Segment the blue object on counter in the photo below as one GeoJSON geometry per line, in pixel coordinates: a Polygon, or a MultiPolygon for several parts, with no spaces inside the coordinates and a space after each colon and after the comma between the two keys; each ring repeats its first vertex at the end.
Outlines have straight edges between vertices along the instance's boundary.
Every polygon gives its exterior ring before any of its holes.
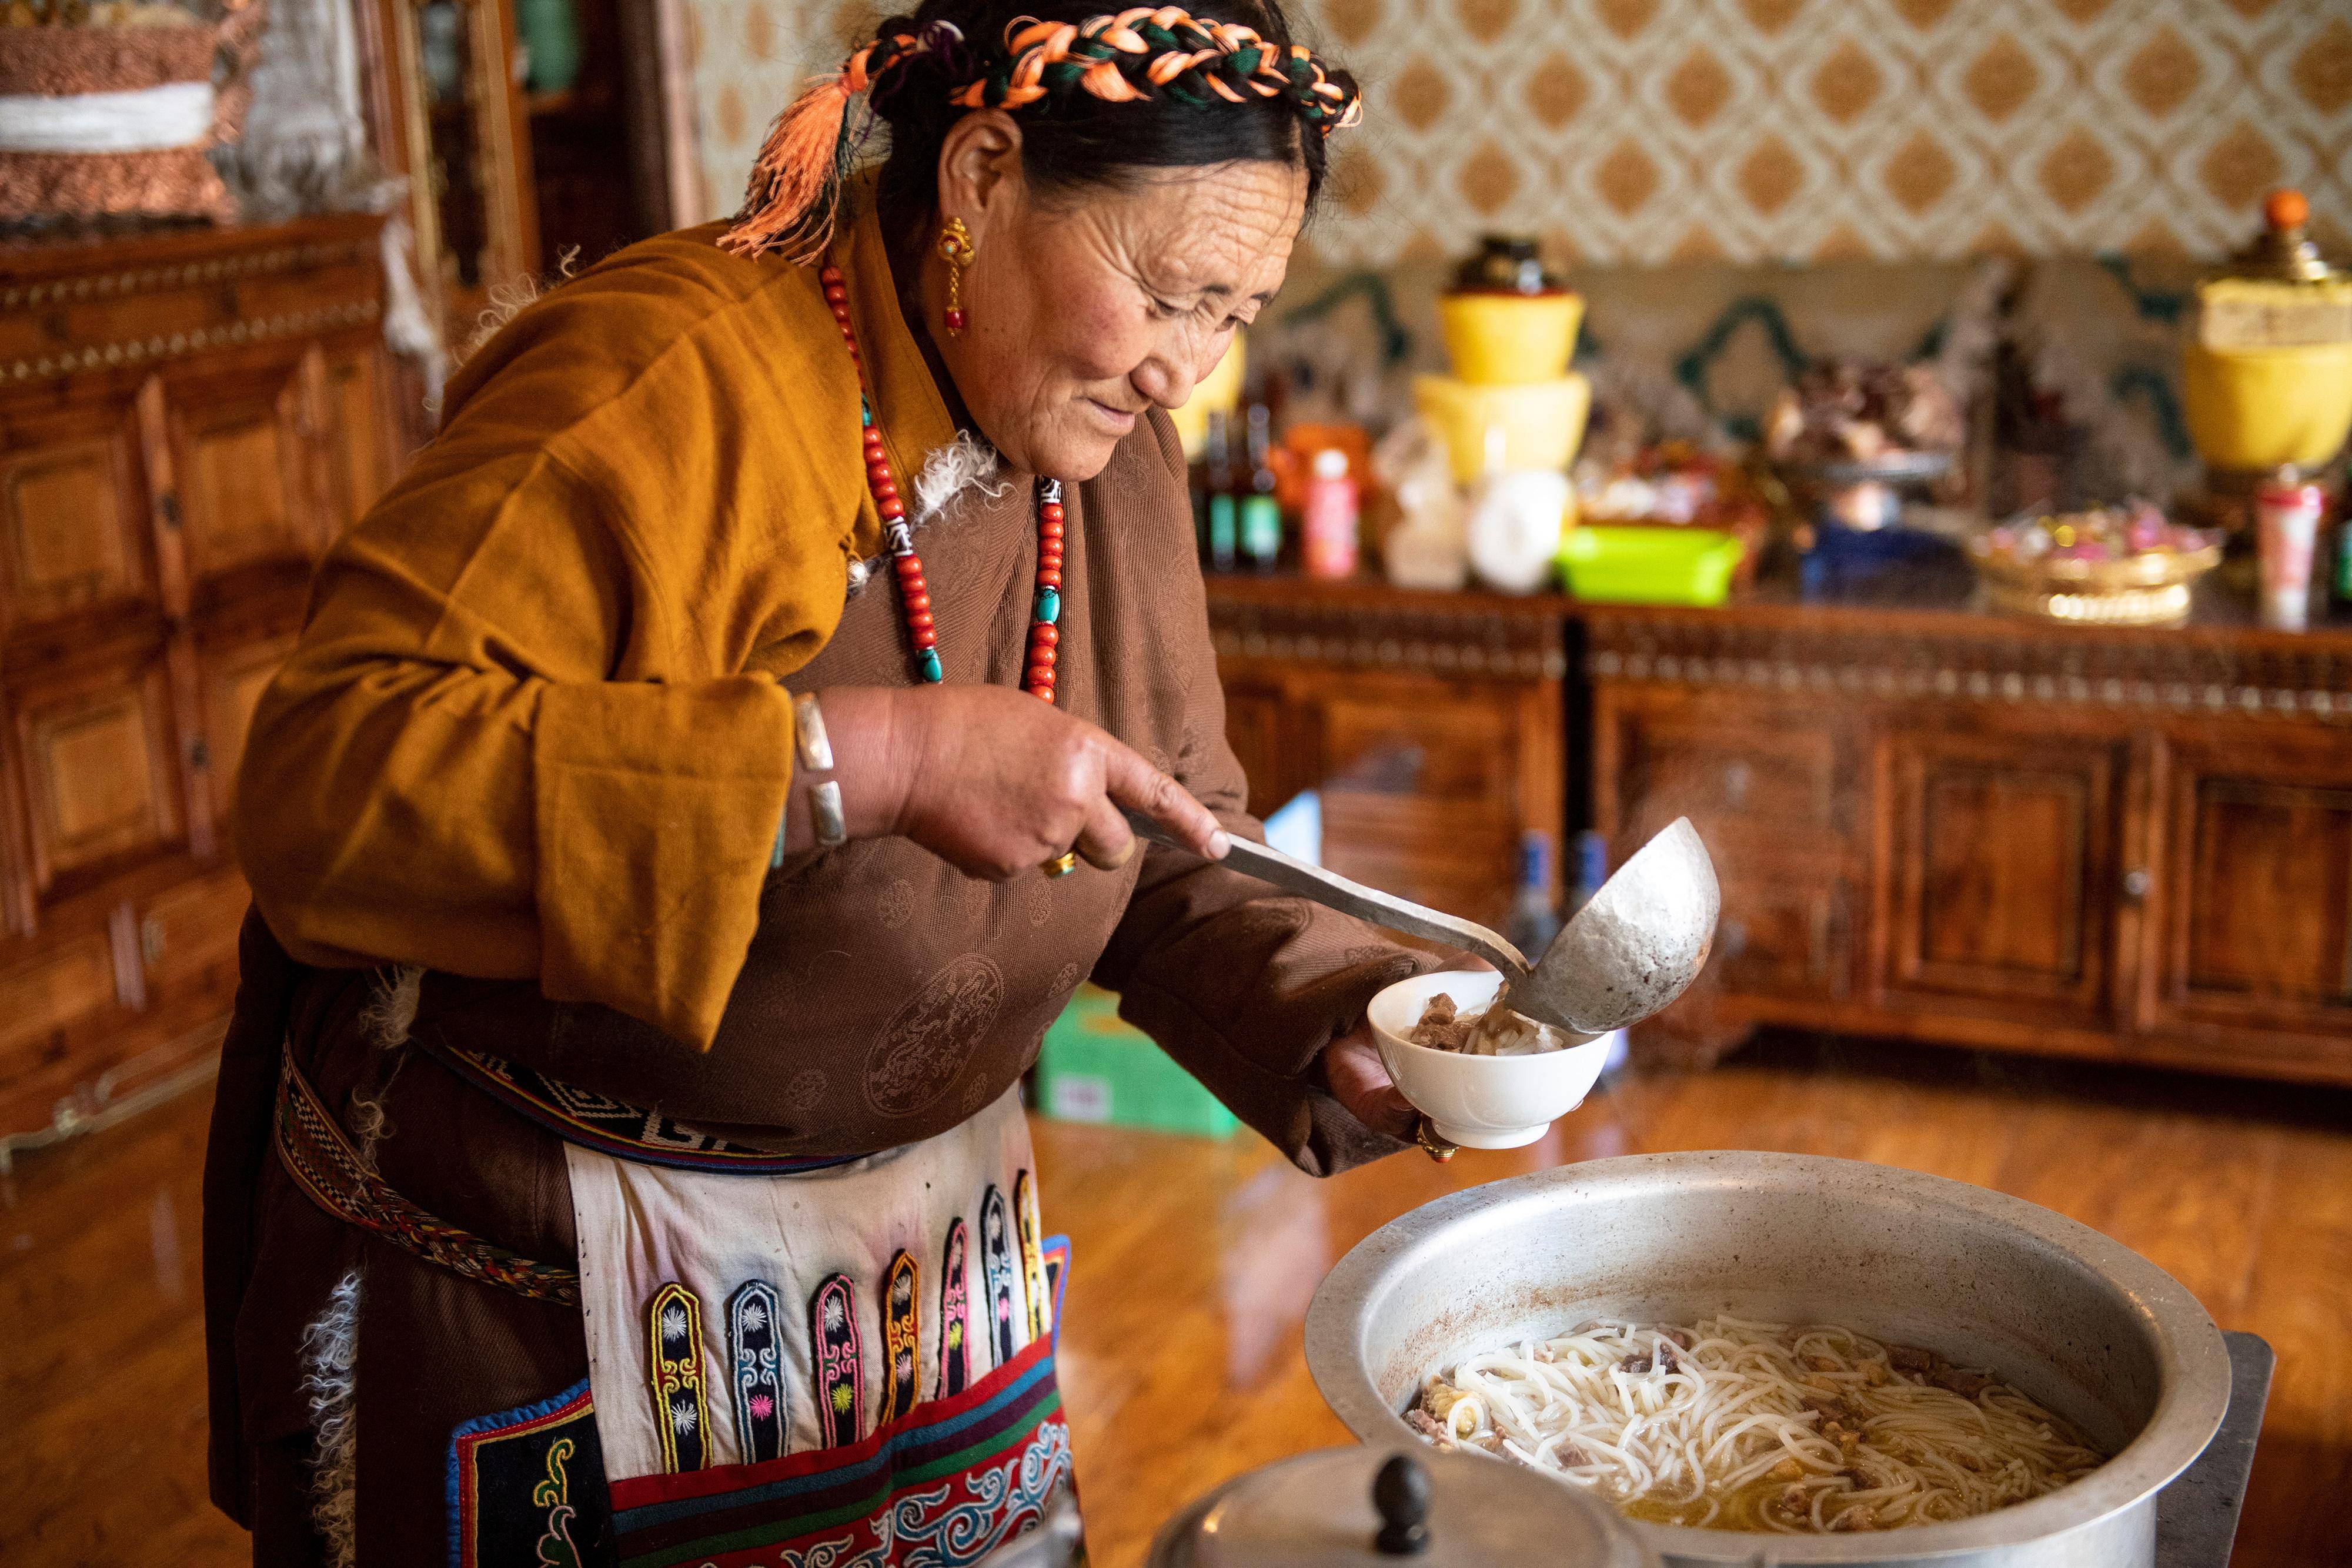
{"type": "Polygon", "coordinates": [[[1965,594],[1974,572],[1960,547],[1938,536],[1897,526],[1865,532],[1823,523],[1816,527],[1814,546],[1802,558],[1801,581],[1806,598],[1821,598],[1858,591],[1884,591],[1889,588],[1912,589],[1941,597],[1957,590],[1965,594]]]}
{"type": "Polygon", "coordinates": [[[1266,844],[1310,864],[1321,866],[1322,824],[1319,794],[1311,789],[1303,791],[1266,816],[1263,824],[1266,844]]]}

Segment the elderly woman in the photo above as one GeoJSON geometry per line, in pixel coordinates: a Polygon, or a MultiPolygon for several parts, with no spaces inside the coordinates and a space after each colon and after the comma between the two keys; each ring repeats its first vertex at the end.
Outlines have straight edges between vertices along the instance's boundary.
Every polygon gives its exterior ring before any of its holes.
{"type": "Polygon", "coordinates": [[[1418,962],[1372,933],[1217,866],[1228,833],[1256,834],[1223,730],[1179,449],[1165,417],[1273,295],[1356,90],[1252,0],[1213,20],[1174,10],[1014,16],[1003,0],[929,0],[780,118],[738,220],[627,249],[520,313],[452,382],[439,437],[320,568],[305,633],[256,714],[235,826],[257,899],[206,1177],[215,1492],[268,1563],[968,1563],[1042,1526],[1066,1556],[1076,1531],[1051,1350],[1060,1253],[1043,1238],[1018,1082],[1049,1022],[1086,976],[1121,992],[1123,1011],[1306,1170],[1325,1174],[1397,1148],[1411,1122],[1361,1031],[1365,1002],[1418,962]],[[871,115],[890,131],[879,173],[847,174],[871,115]],[[1138,852],[1130,809],[1190,846],[1138,852]]]}

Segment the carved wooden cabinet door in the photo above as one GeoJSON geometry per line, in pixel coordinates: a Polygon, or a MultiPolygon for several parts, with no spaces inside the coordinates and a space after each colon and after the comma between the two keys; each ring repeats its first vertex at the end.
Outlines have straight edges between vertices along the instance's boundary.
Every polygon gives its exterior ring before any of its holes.
{"type": "Polygon", "coordinates": [[[316,394],[323,424],[331,434],[326,452],[330,471],[330,534],[339,533],[358,520],[391,484],[400,460],[391,447],[394,429],[392,377],[382,345],[372,343],[362,349],[341,350],[314,360],[319,383],[316,394]]]}
{"type": "Polygon", "coordinates": [[[1281,682],[1253,682],[1240,677],[1228,683],[1224,693],[1226,737],[1248,781],[1248,810],[1262,820],[1314,782],[1311,768],[1302,767],[1295,717],[1296,704],[1281,682]]]}
{"type": "Polygon", "coordinates": [[[302,576],[336,528],[320,439],[320,378],[303,357],[281,356],[256,363],[173,379],[164,385],[163,399],[177,497],[176,517],[166,517],[185,562],[190,612],[199,613],[231,601],[247,582],[269,576],[302,576]]]}
{"type": "Polygon", "coordinates": [[[1301,709],[1321,798],[1325,863],[1343,875],[1494,926],[1507,921],[1516,888],[1520,836],[1530,828],[1547,831],[1557,848],[1561,830],[1559,720],[1558,686],[1543,682],[1470,682],[1407,674],[1349,672],[1317,681],[1301,709]]]}
{"type": "Polygon", "coordinates": [[[1815,1000],[1842,998],[1851,991],[1855,823],[1863,814],[1853,758],[1858,744],[1837,713],[1750,695],[1605,684],[1596,693],[1593,710],[1595,822],[1610,838],[1612,864],[1620,864],[1677,817],[1688,817],[1708,848],[1722,890],[1722,911],[1714,953],[1688,1016],[1714,993],[1780,995],[1815,1000]]]}
{"type": "Polygon", "coordinates": [[[2139,871],[2153,907],[2148,971],[2140,1003],[2147,1025],[2201,1038],[2223,1053],[2261,1053],[2272,1071],[2352,1068],[2352,732],[2284,731],[2276,724],[2212,722],[2179,727],[2165,739],[2161,789],[2161,852],[2139,871]]]}
{"type": "Polygon", "coordinates": [[[94,621],[153,620],[160,608],[140,446],[141,430],[135,401],[118,396],[0,416],[0,612],[8,638],[23,651],[24,638],[54,638],[70,620],[75,641],[87,641],[94,621]]]}
{"type": "Polygon", "coordinates": [[[1512,907],[1521,833],[1541,829],[1559,845],[1563,820],[1560,694],[1556,681],[1460,680],[1400,672],[1322,669],[1259,674],[1228,664],[1225,671],[1227,736],[1249,779],[1251,810],[1262,817],[1305,789],[1320,794],[1324,863],[1345,876],[1483,923],[1501,925],[1512,907]]]}
{"type": "Polygon", "coordinates": [[[1982,723],[1972,728],[1889,729],[1880,740],[1881,852],[1878,856],[1876,977],[1883,1005],[2098,1027],[2115,1018],[2123,947],[2116,930],[2127,837],[2139,830],[2132,816],[2133,747],[2122,734],[2067,730],[2054,719],[2042,727],[1982,723]]]}

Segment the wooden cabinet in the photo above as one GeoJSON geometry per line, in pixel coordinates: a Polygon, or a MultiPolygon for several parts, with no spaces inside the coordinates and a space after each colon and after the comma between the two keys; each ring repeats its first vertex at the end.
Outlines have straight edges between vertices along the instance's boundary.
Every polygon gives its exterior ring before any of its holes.
{"type": "Polygon", "coordinates": [[[1723,892],[1714,956],[1692,992],[1636,1038],[1652,1051],[1713,1056],[1766,1023],[2352,1084],[2352,623],[2288,634],[2229,622],[2147,632],[2066,627],[1948,608],[1812,607],[1758,597],[1719,611],[1679,611],[1279,580],[1212,579],[1211,617],[1228,695],[1228,730],[1263,812],[1308,786],[1322,791],[1328,862],[1360,880],[1485,921],[1507,910],[1517,834],[1594,825],[1618,862],[1679,816],[1690,819],[1710,848],[1723,892]]]}
{"type": "Polygon", "coordinates": [[[2138,1008],[2141,1025],[2210,1053],[2217,1064],[2260,1071],[2294,1071],[2315,1061],[2352,1078],[2352,732],[2304,733],[2263,724],[2224,724],[2168,733],[2163,743],[2158,843],[2144,867],[2134,868],[2153,912],[2138,1008]]]}
{"type": "Polygon", "coordinates": [[[1620,858],[1675,814],[1688,814],[1708,841],[1725,888],[1717,959],[1655,1034],[1719,1051],[1766,1022],[2042,1052],[2142,1060],[2186,1068],[2352,1082],[2352,631],[2282,633],[2236,628],[2099,632],[1955,612],[1877,612],[1759,605],[1710,613],[1584,607],[1594,719],[1594,814],[1620,858]]]}
{"type": "Polygon", "coordinates": [[[1451,615],[1403,609],[1376,588],[1339,607],[1286,603],[1281,584],[1229,580],[1218,582],[1213,617],[1227,699],[1227,735],[1251,779],[1251,808],[1262,816],[1307,788],[1320,794],[1324,863],[1344,875],[1490,925],[1502,925],[1511,909],[1524,836],[1540,832],[1556,852],[1564,826],[1562,644],[1556,601],[1486,600],[1476,614],[1451,615]]]}
{"type": "Polygon", "coordinates": [[[402,451],[380,329],[383,298],[375,218],[343,216],[264,229],[183,231],[150,238],[0,247],[0,1165],[14,1136],[76,1126],[203,1061],[235,991],[235,937],[247,897],[224,843],[229,786],[255,702],[299,627],[310,567],[334,533],[388,485],[402,451]]]}
{"type": "Polygon", "coordinates": [[[1877,737],[1877,779],[1884,814],[1877,849],[1877,995],[1885,1006],[2105,1027],[2114,1017],[2116,885],[2124,858],[2125,798],[2130,747],[2119,737],[1993,722],[1955,731],[1918,727],[1896,718],[1877,737]]]}

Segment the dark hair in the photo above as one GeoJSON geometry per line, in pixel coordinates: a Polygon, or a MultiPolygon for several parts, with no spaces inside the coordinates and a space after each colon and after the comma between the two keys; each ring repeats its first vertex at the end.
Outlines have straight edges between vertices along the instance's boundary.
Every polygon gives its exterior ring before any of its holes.
{"type": "MultiPolygon", "coordinates": [[[[1024,174],[1043,193],[1131,186],[1143,172],[1247,161],[1270,162],[1304,169],[1311,210],[1327,171],[1323,133],[1297,99],[1248,96],[1244,102],[1164,89],[1131,101],[1111,102],[1081,90],[1057,91],[1019,109],[1024,174]]],[[[881,22],[877,35],[937,33],[936,24],[949,23],[963,36],[961,44],[902,58],[874,87],[870,102],[890,136],[877,194],[887,224],[898,228],[923,222],[937,207],[937,162],[949,129],[969,110],[950,98],[1003,57],[1006,26],[1019,18],[1079,24],[1103,13],[1098,0],[925,0],[913,12],[881,22]]],[[[1248,27],[1276,50],[1286,52],[1293,38],[1277,0],[1210,0],[1219,22],[1248,27]]],[[[1356,83],[1345,71],[1330,69],[1328,76],[1353,99],[1356,83]]]]}

